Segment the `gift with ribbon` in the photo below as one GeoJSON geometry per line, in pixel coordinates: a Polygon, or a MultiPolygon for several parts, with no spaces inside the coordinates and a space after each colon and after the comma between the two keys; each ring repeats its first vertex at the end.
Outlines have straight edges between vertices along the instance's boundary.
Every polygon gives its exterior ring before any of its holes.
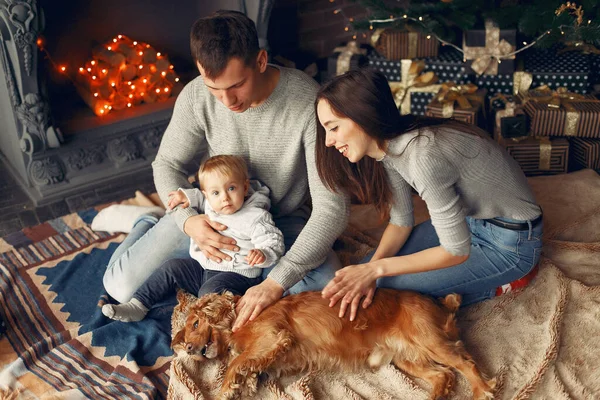
{"type": "Polygon", "coordinates": [[[464,58],[470,68],[478,75],[492,75],[513,73],[514,69],[514,62],[515,56],[513,53],[516,47],[516,30],[500,30],[494,22],[486,19],[484,31],[478,30],[469,30],[465,32],[463,39],[463,44],[464,58]],[[483,46],[479,44],[482,40],[484,38],[483,46]]]}
{"type": "Polygon", "coordinates": [[[527,117],[523,110],[522,105],[516,102],[516,99],[512,96],[508,96],[498,93],[490,99],[490,108],[495,114],[493,130],[494,134],[494,138],[498,141],[501,139],[510,139],[514,141],[518,141],[522,140],[528,136],[527,117]]]}
{"type": "Polygon", "coordinates": [[[501,144],[505,147],[507,151],[519,164],[525,175],[530,176],[566,173],[568,168],[569,146],[569,141],[564,138],[560,138],[552,139],[548,137],[529,137],[523,140],[517,141],[506,139],[501,139],[501,144]]]}
{"type": "Polygon", "coordinates": [[[342,74],[352,69],[356,69],[364,66],[368,64],[367,51],[366,49],[360,47],[356,41],[350,41],[344,46],[337,47],[333,50],[333,54],[328,59],[328,74],[329,78],[342,74]]]}
{"type": "Polygon", "coordinates": [[[383,28],[375,30],[371,36],[371,45],[384,57],[389,60],[398,60],[438,56],[439,42],[430,35],[426,35],[420,32],[414,31],[410,26],[406,26],[406,29],[383,28]]]}
{"type": "Polygon", "coordinates": [[[430,93],[432,97],[440,90],[441,85],[436,84],[438,77],[432,72],[423,72],[426,64],[422,61],[414,61],[407,59],[401,61],[401,82],[389,82],[390,87],[394,96],[394,100],[402,115],[411,114],[411,93],[417,92],[424,93],[430,93]]]}
{"type": "Polygon", "coordinates": [[[480,116],[483,112],[484,102],[487,91],[484,89],[479,89],[476,85],[472,84],[457,85],[453,82],[442,83],[439,91],[427,107],[426,115],[439,118],[451,118],[475,125],[479,122],[480,116]]]}
{"type": "Polygon", "coordinates": [[[530,131],[535,136],[572,136],[594,138],[600,138],[600,101],[591,95],[586,95],[570,92],[564,87],[553,90],[544,85],[525,92],[519,91],[519,96],[531,121],[530,131]]]}
{"type": "Polygon", "coordinates": [[[578,168],[589,168],[597,170],[600,170],[600,139],[579,138],[575,137],[570,139],[570,144],[571,148],[570,152],[574,166],[578,168]]]}

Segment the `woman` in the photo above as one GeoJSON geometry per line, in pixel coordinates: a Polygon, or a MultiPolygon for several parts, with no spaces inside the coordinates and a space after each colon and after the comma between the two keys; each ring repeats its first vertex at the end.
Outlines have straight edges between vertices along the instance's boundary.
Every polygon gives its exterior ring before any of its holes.
{"type": "Polygon", "coordinates": [[[354,319],[362,298],[362,307],[370,305],[376,287],[413,290],[437,297],[454,292],[463,295],[463,306],[491,298],[517,281],[520,285],[534,275],[541,249],[542,224],[541,211],[518,164],[479,128],[455,121],[401,116],[395,105],[388,83],[382,74],[369,70],[350,71],[324,85],[317,95],[316,106],[318,122],[316,161],[320,177],[331,190],[346,193],[365,204],[374,204],[382,216],[389,215],[390,221],[373,256],[364,264],[347,266],[339,271],[322,292],[332,306],[341,299],[340,318],[350,304],[350,318],[354,319]],[[411,194],[413,188],[426,203],[431,219],[415,227],[411,194]]]}

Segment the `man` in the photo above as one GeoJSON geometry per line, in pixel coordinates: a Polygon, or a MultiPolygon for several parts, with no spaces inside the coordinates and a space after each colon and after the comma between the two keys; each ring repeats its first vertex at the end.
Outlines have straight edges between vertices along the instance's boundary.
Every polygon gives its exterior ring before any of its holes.
{"type": "MultiPolygon", "coordinates": [[[[178,96],[172,118],[162,140],[153,168],[156,189],[166,205],[168,193],[181,187],[191,187],[186,177],[198,166],[191,163],[200,156],[204,158],[218,154],[230,154],[242,156],[248,164],[251,177],[259,180],[271,189],[272,211],[276,224],[284,235],[287,252],[277,265],[263,272],[264,281],[248,290],[239,302],[235,330],[287,293],[322,289],[341,265],[330,247],[346,226],[349,212],[349,199],[328,191],[319,179],[315,162],[316,118],[314,112],[314,102],[318,86],[312,79],[300,71],[267,65],[267,51],[259,49],[256,29],[253,22],[242,13],[231,11],[220,11],[194,22],[191,32],[191,51],[201,75],[189,83],[178,96]],[[306,204],[312,199],[312,212],[306,204]]],[[[227,228],[190,208],[178,209],[159,220],[150,214],[139,218],[131,232],[112,257],[104,277],[104,285],[108,293],[119,302],[127,302],[135,290],[167,259],[188,257],[188,236],[192,238],[207,257],[217,263],[229,257],[219,249],[238,250],[235,241],[218,233],[227,228]]]]}

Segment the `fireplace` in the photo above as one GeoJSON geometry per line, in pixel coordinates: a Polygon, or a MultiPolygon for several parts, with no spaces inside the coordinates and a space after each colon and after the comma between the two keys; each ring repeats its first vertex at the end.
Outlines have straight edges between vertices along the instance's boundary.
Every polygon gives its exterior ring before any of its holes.
{"type": "Polygon", "coordinates": [[[92,47],[120,34],[149,43],[159,51],[166,53],[184,84],[197,74],[189,54],[189,29],[196,18],[220,8],[244,10],[256,23],[261,42],[264,47],[272,0],[248,0],[208,2],[187,0],[177,1],[177,7],[163,0],[137,0],[133,1],[107,0],[100,2],[74,2],[66,0],[0,0],[0,155],[19,184],[37,207],[100,185],[115,183],[126,177],[148,172],[171,116],[177,93],[165,101],[139,105],[98,117],[83,101],[70,81],[56,69],[56,64],[75,68],[89,58],[92,47]],[[53,63],[37,48],[42,36],[53,63]]]}

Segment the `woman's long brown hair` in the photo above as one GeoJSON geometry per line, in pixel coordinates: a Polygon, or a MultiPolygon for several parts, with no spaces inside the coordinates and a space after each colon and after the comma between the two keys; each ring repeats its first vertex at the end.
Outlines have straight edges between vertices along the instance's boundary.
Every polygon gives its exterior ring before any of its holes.
{"type": "MultiPolygon", "coordinates": [[[[347,72],[332,79],[320,88],[315,103],[315,110],[320,100],[326,101],[336,116],[350,119],[354,122],[383,149],[386,141],[393,139],[404,133],[422,128],[446,125],[481,136],[478,128],[457,122],[442,119],[418,117],[411,115],[401,116],[396,106],[388,83],[384,75],[371,69],[361,69],[347,72]]],[[[316,163],[319,175],[325,186],[334,192],[346,194],[364,204],[373,204],[383,219],[387,218],[393,199],[387,175],[382,164],[367,155],[354,164],[345,159],[336,149],[326,147],[326,131],[317,119],[316,163]]]]}

